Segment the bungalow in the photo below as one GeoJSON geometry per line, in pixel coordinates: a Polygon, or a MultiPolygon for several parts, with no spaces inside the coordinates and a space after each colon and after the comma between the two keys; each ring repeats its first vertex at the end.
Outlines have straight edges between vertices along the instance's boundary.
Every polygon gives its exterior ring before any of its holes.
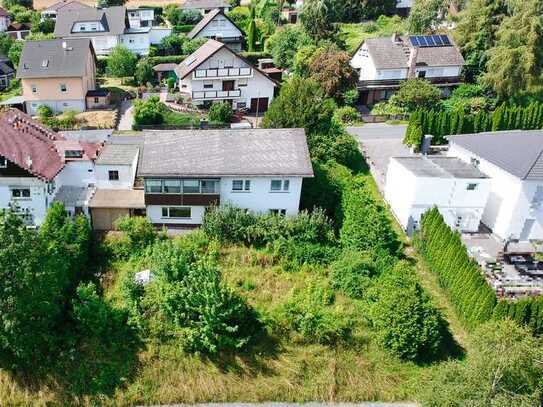
{"type": "Polygon", "coordinates": [[[80,2],[73,0],[62,0],[62,1],[55,3],[47,8],[41,11],[41,22],[47,19],[56,20],[58,13],[64,11],[70,11],[93,8],[92,7],[80,2]]]}
{"type": "Polygon", "coordinates": [[[231,7],[229,0],[187,0],[182,4],[181,9],[186,10],[196,10],[204,15],[216,9],[220,9],[225,12],[230,11],[231,7]]]}
{"type": "Polygon", "coordinates": [[[395,34],[390,37],[368,38],[360,45],[351,60],[351,64],[359,73],[359,82],[358,86],[361,96],[361,102],[366,105],[371,105],[390,98],[399,88],[403,81],[413,78],[424,78],[442,89],[444,94],[448,95],[453,87],[461,83],[460,75],[464,62],[462,55],[449,36],[445,35],[415,36],[400,36],[395,34]]]}
{"type": "Polygon", "coordinates": [[[179,82],[179,89],[196,105],[209,105],[216,101],[229,101],[236,109],[248,108],[251,112],[258,113],[266,112],[273,98],[277,83],[271,79],[268,75],[256,67],[252,66],[246,59],[233,51],[223,43],[210,39],[197,50],[178,65],[176,72],[179,82]]]}
{"type": "Polygon", "coordinates": [[[62,112],[68,110],[74,110],[80,112],[86,110],[86,96],[89,91],[94,91],[96,87],[96,58],[92,44],[89,39],[72,39],[62,40],[53,40],[31,41],[25,42],[20,59],[16,77],[21,80],[22,88],[22,96],[27,112],[32,115],[36,115],[39,105],[47,105],[55,112],[62,112]]]}
{"type": "Polygon", "coordinates": [[[298,213],[303,179],[313,177],[313,173],[304,129],[251,129],[247,130],[221,130],[169,131],[153,132],[146,135],[138,175],[144,179],[146,212],[148,218],[154,225],[178,228],[199,226],[202,222],[203,216],[208,206],[230,204],[257,212],[293,216],[298,213]]]}
{"type": "Polygon", "coordinates": [[[190,39],[200,39],[198,38],[214,39],[227,45],[234,51],[238,52],[242,51],[243,41],[243,32],[231,19],[227,17],[222,9],[217,8],[206,14],[204,18],[197,24],[194,27],[186,36],[190,39]]]}
{"type": "Polygon", "coordinates": [[[136,26],[130,26],[129,21],[134,22],[138,18],[130,20],[124,6],[115,6],[101,9],[91,8],[72,10],[63,10],[57,16],[54,33],[55,37],[67,39],[78,38],[87,38],[91,40],[97,55],[109,55],[115,46],[123,45],[131,51],[139,55],[148,55],[150,46],[154,44],[159,44],[162,39],[172,33],[168,27],[145,26],[140,23],[136,26]]]}

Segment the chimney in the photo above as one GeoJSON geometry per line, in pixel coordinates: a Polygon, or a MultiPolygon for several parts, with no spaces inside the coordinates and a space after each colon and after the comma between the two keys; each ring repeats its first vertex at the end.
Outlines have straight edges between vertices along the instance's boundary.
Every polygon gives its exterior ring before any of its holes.
{"type": "Polygon", "coordinates": [[[67,49],[67,42],[66,41],[62,41],[62,47],[63,49],[67,49]]]}
{"type": "Polygon", "coordinates": [[[32,168],[32,159],[29,155],[28,157],[27,155],[26,162],[28,168],[32,168]]]}
{"type": "Polygon", "coordinates": [[[413,46],[408,50],[410,50],[409,54],[408,65],[409,68],[407,78],[410,79],[415,77],[417,59],[418,57],[418,47],[413,46]]]}
{"type": "Polygon", "coordinates": [[[431,144],[433,137],[432,135],[425,135],[423,138],[421,146],[421,154],[425,155],[429,155],[428,154],[431,144]]]}

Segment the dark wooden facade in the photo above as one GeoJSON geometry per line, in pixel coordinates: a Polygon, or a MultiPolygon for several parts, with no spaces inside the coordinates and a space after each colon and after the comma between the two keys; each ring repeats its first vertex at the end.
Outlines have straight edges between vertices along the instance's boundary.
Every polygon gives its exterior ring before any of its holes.
{"type": "Polygon", "coordinates": [[[149,193],[145,193],[145,205],[160,205],[183,206],[203,206],[220,205],[220,194],[169,194],[149,193]]]}

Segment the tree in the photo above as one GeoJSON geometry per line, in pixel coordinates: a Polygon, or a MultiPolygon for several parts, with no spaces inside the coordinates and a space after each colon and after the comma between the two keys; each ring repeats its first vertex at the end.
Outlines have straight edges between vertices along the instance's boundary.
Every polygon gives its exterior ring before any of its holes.
{"type": "Polygon", "coordinates": [[[33,0],[2,0],[2,4],[5,9],[11,9],[16,6],[20,6],[25,8],[30,9],[33,7],[33,0]]]}
{"type": "Polygon", "coordinates": [[[118,77],[120,78],[134,76],[136,66],[137,58],[135,54],[134,54],[125,47],[121,45],[117,45],[112,51],[107,61],[106,71],[109,76],[118,77]]]}
{"type": "Polygon", "coordinates": [[[408,19],[408,29],[410,34],[427,34],[431,29],[439,24],[445,15],[448,4],[446,0],[416,0],[410,12],[408,19]]]}
{"type": "Polygon", "coordinates": [[[332,39],[336,32],[336,28],[333,23],[335,18],[334,14],[333,5],[331,0],[305,0],[302,9],[300,16],[301,23],[304,30],[315,42],[319,42],[321,40],[332,39]]]}
{"type": "Polygon", "coordinates": [[[0,54],[5,55],[3,56],[8,56],[10,49],[15,41],[11,36],[5,33],[0,33],[0,54]]]}
{"type": "Polygon", "coordinates": [[[145,100],[135,100],[134,105],[134,119],[136,124],[141,125],[155,125],[162,124],[164,120],[164,114],[166,110],[166,106],[161,102],[158,96],[152,96],[145,100]]]}
{"type": "Polygon", "coordinates": [[[41,119],[49,118],[53,116],[53,112],[51,108],[47,105],[42,104],[38,106],[37,111],[38,115],[40,118],[41,119]]]}
{"type": "Polygon", "coordinates": [[[402,82],[400,89],[396,94],[391,97],[390,103],[406,109],[411,112],[419,108],[425,108],[430,109],[438,106],[441,100],[441,90],[426,80],[416,78],[418,79],[412,79],[402,82]]]}
{"type": "Polygon", "coordinates": [[[248,52],[252,52],[256,51],[256,37],[257,33],[256,22],[256,6],[252,3],[250,11],[250,18],[248,27],[247,32],[247,36],[248,52]]]}
{"type": "Polygon", "coordinates": [[[199,48],[207,42],[207,39],[203,38],[197,38],[192,40],[186,41],[183,45],[183,49],[182,47],[183,54],[188,55],[193,53],[199,48]]]}
{"type": "Polygon", "coordinates": [[[262,123],[263,127],[270,128],[305,128],[306,132],[311,133],[317,132],[326,133],[330,130],[332,123],[332,119],[336,106],[333,100],[326,97],[325,93],[319,84],[313,80],[295,77],[290,80],[282,87],[280,95],[274,99],[265,115],[262,123]]]}
{"type": "Polygon", "coordinates": [[[49,34],[54,32],[55,25],[55,21],[53,19],[47,18],[45,19],[39,23],[39,31],[45,34],[49,34]]]}
{"type": "Polygon", "coordinates": [[[21,56],[24,43],[25,42],[19,41],[15,41],[9,49],[8,55],[7,55],[9,59],[12,63],[14,67],[17,67],[21,56]]]}
{"type": "Polygon", "coordinates": [[[356,71],[351,67],[350,62],[351,57],[347,52],[338,50],[336,47],[330,47],[321,48],[315,52],[309,63],[309,72],[310,78],[319,83],[323,88],[327,96],[335,98],[337,102],[340,101],[343,93],[354,87],[358,79],[356,71]]]}
{"type": "Polygon", "coordinates": [[[209,110],[209,120],[213,122],[230,123],[232,119],[233,114],[232,105],[226,102],[219,102],[213,104],[209,110]]]}
{"type": "Polygon", "coordinates": [[[135,72],[135,79],[138,84],[143,85],[148,83],[153,82],[155,75],[153,68],[149,61],[147,59],[143,59],[137,64],[135,72]]]}
{"type": "Polygon", "coordinates": [[[528,93],[537,93],[542,91],[541,79],[543,75],[543,22],[541,16],[543,12],[543,3],[538,0],[517,0],[513,2],[511,16],[505,18],[496,33],[496,45],[488,51],[489,58],[487,63],[486,72],[483,76],[483,83],[492,86],[502,100],[528,93]]]}
{"type": "Polygon", "coordinates": [[[312,40],[299,25],[287,25],[277,30],[265,43],[265,50],[271,54],[276,66],[282,68],[291,68],[294,62],[294,58],[298,50],[302,47],[312,44],[312,40]]]}
{"type": "Polygon", "coordinates": [[[533,337],[527,329],[520,327],[510,320],[486,323],[474,332],[472,346],[465,361],[452,361],[440,365],[435,372],[431,381],[422,393],[422,405],[428,407],[449,406],[453,407],[468,406],[510,406],[527,407],[541,405],[541,378],[543,374],[543,350],[540,341],[533,337]]]}
{"type": "Polygon", "coordinates": [[[180,55],[183,51],[183,47],[189,40],[185,35],[171,34],[161,39],[160,46],[159,46],[163,51],[166,55],[180,55]]]}

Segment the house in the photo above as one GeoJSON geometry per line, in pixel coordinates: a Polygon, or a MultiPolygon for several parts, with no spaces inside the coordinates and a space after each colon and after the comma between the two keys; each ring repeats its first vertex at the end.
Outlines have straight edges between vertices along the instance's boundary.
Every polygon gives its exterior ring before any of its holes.
{"type": "Polygon", "coordinates": [[[150,45],[159,44],[162,39],[172,33],[171,29],[166,27],[148,26],[141,25],[136,27],[130,26],[125,6],[115,6],[101,9],[89,8],[70,10],[63,10],[58,13],[54,33],[55,37],[67,39],[80,38],[87,38],[91,40],[97,55],[109,55],[117,45],[123,45],[131,51],[139,55],[148,55],[150,45]]]}
{"type": "Polygon", "coordinates": [[[224,12],[230,11],[231,7],[229,0],[187,0],[181,5],[181,9],[186,10],[196,10],[204,15],[216,9],[220,9],[224,12]]]}
{"type": "Polygon", "coordinates": [[[30,41],[24,43],[16,77],[21,80],[23,98],[27,112],[32,115],[36,115],[39,105],[47,105],[55,112],[62,112],[68,110],[72,110],[80,112],[86,110],[86,96],[89,91],[94,91],[96,87],[96,58],[91,41],[87,39],[58,39],[54,40],[30,41]]]}
{"type": "Polygon", "coordinates": [[[22,40],[26,38],[31,32],[31,25],[26,23],[12,23],[6,28],[6,33],[16,40],[22,40]]]}
{"type": "Polygon", "coordinates": [[[5,89],[9,85],[11,81],[15,76],[15,70],[5,62],[0,62],[0,91],[5,89]]]}
{"type": "Polygon", "coordinates": [[[409,234],[419,228],[421,216],[429,209],[436,205],[449,227],[465,232],[477,232],[489,197],[491,179],[474,166],[455,157],[439,156],[420,156],[394,157],[390,160],[386,176],[385,197],[402,228],[409,234]]]}
{"type": "Polygon", "coordinates": [[[128,9],[127,12],[129,23],[130,28],[150,27],[156,25],[155,18],[155,12],[153,8],[141,7],[143,8],[128,9]]]}
{"type": "Polygon", "coordinates": [[[247,108],[252,112],[259,113],[265,112],[273,98],[277,83],[259,69],[253,66],[244,58],[237,54],[224,44],[215,40],[210,39],[197,50],[178,65],[176,72],[179,82],[179,90],[196,105],[209,105],[216,101],[229,101],[236,109],[247,108]]]}
{"type": "Polygon", "coordinates": [[[465,162],[470,163],[489,176],[491,181],[490,195],[482,217],[482,223],[492,230],[493,234],[505,240],[512,238],[522,240],[543,240],[543,130],[535,131],[508,131],[455,136],[449,137],[449,146],[448,155],[457,157],[465,162]]]}
{"type": "Polygon", "coordinates": [[[359,73],[359,82],[358,86],[361,96],[361,102],[366,105],[371,105],[390,98],[399,88],[403,81],[413,78],[424,78],[442,89],[445,96],[449,94],[452,88],[461,83],[460,75],[464,62],[462,55],[449,36],[445,35],[417,36],[400,36],[395,34],[390,37],[368,38],[360,45],[351,60],[351,64],[359,73]]]}
{"type": "Polygon", "coordinates": [[[41,21],[48,19],[56,20],[58,13],[64,11],[70,11],[93,8],[92,7],[80,2],[73,0],[63,0],[56,3],[41,11],[41,21]]]}
{"type": "Polygon", "coordinates": [[[313,175],[304,129],[250,129],[246,130],[209,130],[163,131],[146,134],[138,175],[144,179],[146,215],[155,226],[178,227],[194,227],[201,224],[206,209],[213,205],[233,205],[259,213],[270,213],[289,216],[297,215],[299,209],[302,180],[313,175]]]}
{"type": "Polygon", "coordinates": [[[86,109],[102,109],[110,107],[110,97],[111,95],[109,91],[104,89],[96,89],[87,91],[86,96],[86,109]]]}
{"type": "Polygon", "coordinates": [[[227,17],[222,9],[217,8],[206,14],[203,19],[199,21],[187,35],[188,39],[201,39],[199,38],[213,39],[221,42],[230,47],[233,51],[238,52],[242,51],[243,43],[243,32],[231,19],[227,17]]]}
{"type": "Polygon", "coordinates": [[[11,22],[9,14],[5,9],[0,7],[0,32],[2,32],[6,31],[11,22]]]}

